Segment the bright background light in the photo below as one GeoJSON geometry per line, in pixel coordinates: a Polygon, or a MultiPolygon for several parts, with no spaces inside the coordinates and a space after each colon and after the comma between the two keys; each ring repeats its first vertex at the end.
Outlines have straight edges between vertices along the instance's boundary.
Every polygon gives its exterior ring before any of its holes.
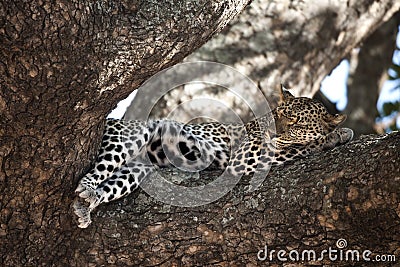
{"type": "Polygon", "coordinates": [[[107,118],[120,119],[122,118],[126,111],[129,106],[136,95],[137,91],[138,90],[135,90],[125,99],[119,102],[117,106],[107,117],[107,118]]]}
{"type": "Polygon", "coordinates": [[[343,60],[321,83],[321,91],[332,103],[336,103],[337,110],[343,111],[347,104],[347,81],[349,73],[350,65],[348,60],[343,60]]]}

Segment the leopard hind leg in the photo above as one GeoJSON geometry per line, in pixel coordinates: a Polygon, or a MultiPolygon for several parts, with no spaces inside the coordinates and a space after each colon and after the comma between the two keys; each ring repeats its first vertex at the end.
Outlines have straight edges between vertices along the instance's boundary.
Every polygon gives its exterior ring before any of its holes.
{"type": "Polygon", "coordinates": [[[84,199],[87,203],[82,203],[82,199],[76,200],[73,206],[75,214],[78,216],[79,228],[87,228],[91,222],[91,217],[90,213],[98,206],[103,203],[106,203],[120,198],[129,194],[137,188],[142,180],[153,171],[153,166],[139,162],[131,162],[124,165],[110,177],[102,182],[93,190],[87,190],[80,194],[80,197],[84,199]]]}

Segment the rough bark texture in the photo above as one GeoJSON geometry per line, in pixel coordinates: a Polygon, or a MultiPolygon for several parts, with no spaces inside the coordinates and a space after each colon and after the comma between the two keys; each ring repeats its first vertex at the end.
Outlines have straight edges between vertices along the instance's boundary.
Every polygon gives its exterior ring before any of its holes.
{"type": "MultiPolygon", "coordinates": [[[[156,201],[141,190],[122,201],[103,206],[95,213],[93,225],[84,230],[80,230],[78,240],[82,244],[76,251],[76,266],[89,262],[94,263],[98,266],[106,264],[144,266],[258,266],[266,264],[257,259],[257,252],[267,244],[270,250],[297,250],[314,249],[317,253],[330,247],[337,249],[335,244],[338,239],[343,238],[349,243],[346,249],[363,251],[367,249],[377,254],[395,254],[399,260],[400,230],[400,192],[398,184],[400,177],[400,132],[384,136],[365,136],[358,140],[330,151],[304,159],[289,165],[272,169],[260,188],[252,193],[246,192],[248,188],[248,179],[244,178],[230,193],[215,202],[205,206],[194,208],[173,207],[156,201]]],[[[324,261],[317,261],[313,264],[349,265],[358,263],[353,261],[332,262],[326,257],[324,261]]],[[[216,177],[216,173],[208,172],[201,175],[204,179],[216,177]]],[[[170,172],[164,171],[162,175],[168,177],[177,175],[176,171],[170,172]]],[[[390,266],[389,262],[380,266],[390,266]]],[[[312,263],[304,261],[302,265],[312,263]]],[[[275,257],[274,263],[279,263],[275,257]]]]}
{"type": "Polygon", "coordinates": [[[14,266],[46,264],[68,264],[75,256],[76,247],[86,245],[76,240],[79,234],[69,208],[78,179],[88,168],[97,150],[104,117],[118,101],[140,85],[148,77],[161,69],[178,62],[206,41],[244,7],[247,1],[167,1],[4,1],[0,3],[0,113],[0,219],[0,246],[1,264],[14,266]]]}
{"type": "MultiPolygon", "coordinates": [[[[304,160],[301,166],[315,179],[318,170],[330,176],[323,181],[338,190],[329,195],[339,206],[332,210],[327,202],[317,201],[322,207],[308,201],[313,194],[324,192],[320,182],[313,192],[311,180],[301,180],[294,166],[276,172],[278,180],[263,187],[258,196],[242,194],[239,188],[217,203],[193,211],[158,205],[143,194],[137,193],[137,201],[141,206],[127,205],[127,200],[103,207],[99,212],[108,216],[99,216],[91,228],[84,230],[78,229],[70,207],[78,180],[89,167],[98,146],[104,117],[116,103],[152,74],[179,61],[207,40],[244,6],[246,1],[88,1],[2,1],[0,5],[0,191],[0,264],[8,266],[80,266],[109,264],[121,266],[125,264],[153,265],[164,262],[179,261],[183,263],[244,262],[267,240],[274,238],[288,244],[307,245],[308,239],[316,238],[317,246],[327,241],[319,235],[331,225],[349,231],[348,239],[355,243],[376,247],[377,241],[361,232],[351,239],[351,232],[366,224],[363,220],[378,221],[376,215],[382,215],[384,219],[374,233],[381,240],[389,240],[380,245],[391,252],[399,237],[391,239],[379,231],[386,229],[395,236],[398,223],[392,203],[399,200],[393,180],[398,173],[398,134],[390,138],[365,144],[369,151],[376,151],[365,158],[363,151],[359,159],[353,154],[342,160],[336,155],[308,167],[304,160]],[[354,189],[359,193],[358,202],[349,208],[351,213],[342,213],[341,196],[347,196],[346,183],[353,183],[348,177],[354,177],[354,189]],[[220,237],[223,212],[227,213],[228,232],[220,237]],[[364,169],[349,164],[350,160],[369,164],[364,169]],[[286,215],[289,207],[304,207],[303,213],[291,212],[286,215]],[[333,171],[347,165],[344,174],[333,171]],[[294,189],[284,194],[278,193],[281,188],[294,189]],[[284,179],[285,170],[295,176],[284,179]],[[285,222],[293,222],[294,228],[286,228],[285,222]],[[288,185],[297,179],[299,183],[294,188],[288,185]],[[341,218],[332,224],[330,218],[341,218]],[[356,221],[347,225],[347,219],[356,221]],[[387,179],[388,186],[380,182],[387,179]],[[365,188],[364,179],[370,184],[365,188]]],[[[345,25],[336,31],[336,35],[314,39],[314,35],[299,35],[297,39],[287,39],[283,36],[274,36],[276,47],[282,39],[282,46],[291,49],[289,53],[295,60],[272,58],[278,67],[276,73],[289,71],[289,77],[303,77],[302,88],[314,86],[314,73],[306,78],[301,64],[311,62],[308,66],[317,73],[323,72],[325,60],[336,64],[338,55],[347,53],[369,30],[375,28],[386,15],[390,15],[400,4],[396,1],[349,1],[349,12],[317,12],[313,18],[328,16],[324,24],[289,22],[277,26],[290,28],[299,33],[314,27],[321,34],[332,23],[345,25]],[[328,46],[322,45],[322,40],[336,44],[328,46]],[[293,47],[305,48],[297,51],[293,47]]],[[[265,25],[265,29],[274,29],[274,23],[265,25]]]]}
{"type": "Polygon", "coordinates": [[[344,113],[349,114],[345,126],[354,129],[356,136],[363,134],[367,134],[376,132],[375,127],[375,121],[378,114],[376,107],[380,89],[387,78],[387,72],[392,63],[393,53],[396,47],[396,38],[400,21],[400,12],[397,12],[390,20],[385,23],[366,39],[359,52],[353,51],[351,58],[351,69],[348,82],[348,104],[344,113]]]}

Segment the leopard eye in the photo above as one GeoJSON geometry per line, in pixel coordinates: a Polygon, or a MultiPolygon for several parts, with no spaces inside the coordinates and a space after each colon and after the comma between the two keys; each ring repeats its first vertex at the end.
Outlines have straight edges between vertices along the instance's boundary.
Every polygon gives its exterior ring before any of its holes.
{"type": "Polygon", "coordinates": [[[293,118],[288,118],[290,119],[287,124],[289,125],[293,125],[297,124],[297,123],[299,120],[299,118],[297,117],[293,118]]]}

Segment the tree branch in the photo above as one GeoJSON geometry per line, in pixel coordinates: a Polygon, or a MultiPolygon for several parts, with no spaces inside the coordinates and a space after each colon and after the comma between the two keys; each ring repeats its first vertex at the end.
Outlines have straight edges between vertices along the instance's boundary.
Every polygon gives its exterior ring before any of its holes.
{"type": "MultiPolygon", "coordinates": [[[[146,266],[153,266],[164,263],[170,266],[182,264],[186,266],[219,264],[223,266],[228,265],[262,264],[257,258],[257,252],[266,245],[271,249],[298,250],[313,249],[318,252],[330,246],[336,248],[335,242],[341,238],[346,240],[350,249],[361,251],[367,249],[379,254],[396,254],[398,259],[400,215],[398,179],[400,171],[399,162],[400,132],[380,136],[370,135],[329,151],[300,160],[286,166],[272,169],[262,186],[255,192],[248,193],[248,180],[244,179],[229,193],[217,201],[208,205],[194,208],[183,208],[162,204],[143,192],[137,192],[125,200],[100,207],[93,215],[93,224],[79,234],[85,245],[77,249],[78,261],[87,262],[87,247],[91,248],[89,262],[99,265],[110,263],[146,266]]],[[[203,173],[203,179],[215,177],[216,173],[203,173]]],[[[177,176],[176,170],[171,173],[167,171],[161,174],[177,176]]],[[[326,257],[320,264],[333,264],[326,257]]]]}
{"type": "MultiPolygon", "coordinates": [[[[174,262],[178,264],[229,262],[254,262],[254,254],[267,242],[276,246],[299,243],[303,246],[311,244],[315,240],[337,239],[336,235],[328,235],[331,225],[353,244],[366,244],[363,240],[372,242],[373,249],[378,247],[377,240],[384,242],[382,249],[393,251],[398,238],[394,229],[399,223],[392,203],[398,201],[398,193],[394,184],[398,170],[398,134],[376,141],[353,147],[363,152],[358,160],[350,149],[344,158],[329,156],[326,163],[316,160],[314,164],[304,161],[273,171],[261,190],[251,195],[244,193],[244,185],[240,185],[225,197],[210,205],[193,209],[169,207],[155,202],[147,195],[137,192],[136,205],[127,205],[129,199],[100,208],[93,224],[89,229],[78,229],[70,208],[78,180],[88,168],[97,150],[101,138],[103,119],[116,103],[154,73],[179,61],[221,29],[229,18],[238,13],[248,1],[126,1],[49,1],[6,1],[0,4],[0,190],[0,266],[53,266],[122,265],[126,264],[151,265],[174,262]],[[360,237],[350,239],[351,231],[364,224],[366,217],[373,234],[357,233],[360,237]],[[361,187],[349,206],[342,186],[361,187]],[[376,218],[376,214],[383,216],[382,223],[376,218]],[[295,188],[299,188],[299,196],[294,196],[295,188]],[[357,167],[348,163],[365,164],[357,167]],[[371,228],[376,223],[378,228],[371,228]]],[[[300,88],[315,87],[315,74],[307,75],[314,69],[320,78],[329,64],[335,65],[340,58],[331,59],[326,55],[344,55],[400,5],[398,1],[388,0],[374,1],[352,1],[341,20],[334,19],[340,12],[324,12],[316,14],[321,17],[328,15],[324,24],[290,22],[277,25],[288,29],[293,27],[300,38],[285,38],[278,35],[274,36],[274,45],[288,51],[290,57],[267,57],[278,67],[270,77],[288,73],[284,79],[301,81],[300,88]],[[333,21],[339,26],[339,32],[344,34],[315,37],[315,33],[325,33],[325,26],[333,21]],[[309,26],[311,30],[306,33],[304,26],[309,26]]],[[[268,1],[276,18],[282,17],[277,2],[268,1]]],[[[274,29],[274,23],[262,25],[267,29],[274,29]]],[[[290,12],[284,16],[290,18],[290,12]]]]}

